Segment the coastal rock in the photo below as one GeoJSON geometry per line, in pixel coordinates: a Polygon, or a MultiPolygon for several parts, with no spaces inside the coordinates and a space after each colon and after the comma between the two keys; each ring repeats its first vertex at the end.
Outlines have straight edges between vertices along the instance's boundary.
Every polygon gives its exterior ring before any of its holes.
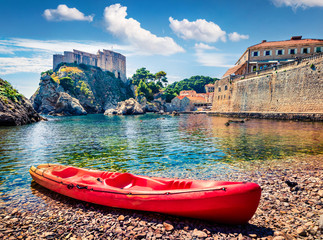
{"type": "Polygon", "coordinates": [[[41,120],[46,120],[40,116],[35,110],[32,106],[28,99],[27,99],[22,95],[17,92],[7,81],[0,79],[0,126],[14,126],[27,124],[40,121],[41,120]]]}
{"type": "Polygon", "coordinates": [[[80,103],[78,99],[72,97],[68,94],[63,92],[61,92],[55,106],[55,113],[59,114],[68,115],[86,115],[87,113],[84,109],[80,103]]]}
{"type": "MultiPolygon", "coordinates": [[[[86,113],[102,113],[107,109],[116,107],[118,102],[133,96],[130,84],[122,82],[122,81],[114,76],[114,74],[107,71],[103,71],[99,68],[81,64],[69,64],[63,63],[54,72],[50,70],[46,72],[42,73],[39,86],[37,90],[31,98],[31,101],[36,111],[43,114],[64,115],[64,111],[62,111],[62,103],[58,102],[59,98],[61,100],[62,93],[68,94],[72,98],[73,106],[77,108],[74,109],[72,115],[83,115],[85,110],[86,113]],[[78,102],[73,99],[78,99],[78,102]],[[82,108],[76,106],[80,105],[82,108]]],[[[66,99],[66,95],[64,95],[64,102],[66,99]]]]}
{"type": "Polygon", "coordinates": [[[129,99],[118,103],[118,104],[116,109],[110,109],[106,110],[104,114],[107,115],[133,115],[144,114],[145,112],[141,105],[134,99],[132,98],[129,99]]]}

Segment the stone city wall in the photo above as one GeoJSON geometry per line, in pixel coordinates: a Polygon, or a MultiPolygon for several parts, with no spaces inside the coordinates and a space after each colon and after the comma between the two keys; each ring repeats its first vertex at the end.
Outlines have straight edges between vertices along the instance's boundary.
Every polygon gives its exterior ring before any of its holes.
{"type": "Polygon", "coordinates": [[[231,80],[227,78],[216,81],[214,95],[212,111],[222,113],[226,112],[233,113],[249,112],[258,113],[266,113],[270,112],[277,113],[302,113],[310,113],[323,114],[323,57],[317,59],[302,61],[301,63],[287,66],[278,70],[267,71],[263,74],[257,76],[252,78],[244,79],[237,79],[231,80]]]}

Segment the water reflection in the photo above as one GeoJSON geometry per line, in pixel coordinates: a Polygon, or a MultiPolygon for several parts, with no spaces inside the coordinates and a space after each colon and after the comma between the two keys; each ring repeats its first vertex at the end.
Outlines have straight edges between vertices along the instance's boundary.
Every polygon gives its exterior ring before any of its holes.
{"type": "Polygon", "coordinates": [[[211,178],[214,173],[234,171],[230,165],[231,161],[242,161],[258,159],[267,160],[281,158],[301,153],[314,154],[322,154],[323,146],[322,132],[323,124],[319,123],[260,120],[251,120],[244,123],[237,123],[226,126],[227,118],[211,117],[204,115],[186,115],[175,117],[148,114],[143,116],[111,117],[96,115],[57,118],[51,116],[49,121],[18,127],[0,127],[0,191],[8,191],[20,187],[25,187],[30,181],[28,170],[31,165],[37,165],[43,163],[56,163],[72,165],[80,167],[97,168],[113,171],[127,171],[138,174],[177,177],[211,178]]]}

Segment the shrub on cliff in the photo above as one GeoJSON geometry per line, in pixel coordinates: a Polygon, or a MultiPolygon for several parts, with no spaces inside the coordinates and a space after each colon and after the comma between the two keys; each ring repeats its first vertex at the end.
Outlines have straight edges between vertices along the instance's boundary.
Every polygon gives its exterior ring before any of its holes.
{"type": "Polygon", "coordinates": [[[17,90],[12,87],[10,83],[4,80],[0,79],[0,98],[7,102],[7,99],[10,99],[15,102],[19,102],[21,99],[23,95],[19,93],[18,92],[17,90]]]}
{"type": "Polygon", "coordinates": [[[75,94],[74,83],[74,81],[69,77],[64,77],[60,79],[60,85],[65,89],[63,90],[68,91],[72,93],[73,94],[75,94]]]}

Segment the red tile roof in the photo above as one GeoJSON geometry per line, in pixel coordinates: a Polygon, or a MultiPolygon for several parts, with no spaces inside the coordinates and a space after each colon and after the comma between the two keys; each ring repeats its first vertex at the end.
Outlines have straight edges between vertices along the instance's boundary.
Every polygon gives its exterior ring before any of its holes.
{"type": "Polygon", "coordinates": [[[184,98],[188,96],[177,96],[178,99],[182,100],[184,98]]]}
{"type": "Polygon", "coordinates": [[[197,102],[206,102],[206,99],[202,97],[194,97],[188,96],[186,97],[190,99],[190,101],[197,102]]]}
{"type": "Polygon", "coordinates": [[[237,72],[242,66],[243,68],[244,63],[243,63],[239,65],[237,65],[227,70],[227,72],[221,77],[223,78],[232,74],[235,74],[236,70],[237,72]]]}
{"type": "Polygon", "coordinates": [[[258,48],[276,47],[295,46],[299,45],[318,44],[323,44],[323,39],[301,39],[299,40],[294,40],[276,41],[264,42],[248,47],[251,49],[258,48]]]}

